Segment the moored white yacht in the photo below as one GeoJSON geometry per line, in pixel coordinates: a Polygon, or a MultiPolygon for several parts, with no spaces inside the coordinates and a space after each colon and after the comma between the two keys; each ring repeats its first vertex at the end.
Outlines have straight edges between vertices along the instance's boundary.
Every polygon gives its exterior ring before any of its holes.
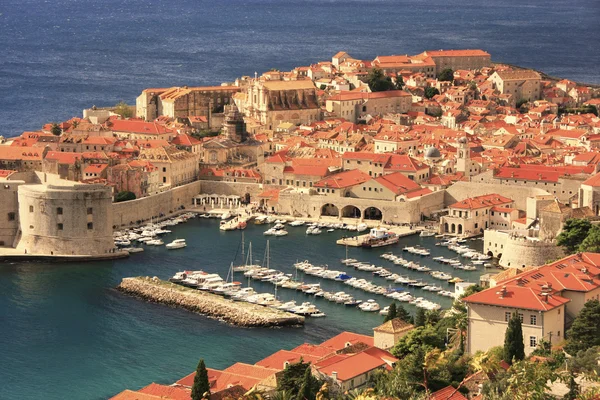
{"type": "Polygon", "coordinates": [[[170,250],[173,249],[178,249],[183,248],[187,246],[186,241],[185,239],[176,239],[170,243],[168,243],[165,247],[170,250]]]}

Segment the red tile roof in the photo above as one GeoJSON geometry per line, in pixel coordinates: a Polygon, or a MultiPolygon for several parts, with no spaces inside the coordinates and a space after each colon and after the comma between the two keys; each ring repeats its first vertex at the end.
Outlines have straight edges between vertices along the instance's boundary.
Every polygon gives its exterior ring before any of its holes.
{"type": "Polygon", "coordinates": [[[513,200],[502,196],[498,194],[490,194],[488,195],[479,196],[471,198],[468,198],[450,205],[449,208],[466,209],[472,210],[482,208],[489,207],[506,204],[511,204],[513,200]]]}
{"type": "Polygon", "coordinates": [[[114,119],[110,121],[111,125],[109,126],[112,131],[117,132],[132,133],[152,135],[156,135],[163,134],[172,133],[172,131],[163,125],[152,122],[146,122],[142,120],[129,119],[129,120],[114,119]]]}
{"type": "Polygon", "coordinates": [[[285,364],[288,363],[290,364],[299,362],[301,359],[305,362],[314,363],[318,361],[322,357],[316,356],[308,355],[285,350],[280,350],[265,358],[257,362],[255,365],[268,368],[282,370],[285,368],[285,364]]]}
{"type": "Polygon", "coordinates": [[[497,283],[496,287],[488,289],[465,298],[466,302],[544,311],[566,304],[570,299],[561,296],[561,292],[565,290],[581,292],[587,292],[600,288],[600,254],[592,253],[582,253],[569,256],[553,263],[530,269],[517,275],[497,283]]]}
{"type": "Polygon", "coordinates": [[[345,188],[350,187],[361,184],[371,179],[369,175],[359,170],[350,170],[342,172],[330,176],[317,182],[313,185],[314,187],[333,188],[345,188]]]}
{"type": "MultiPolygon", "coordinates": [[[[382,185],[391,191],[396,195],[404,194],[421,189],[421,186],[401,173],[402,172],[398,172],[390,174],[384,175],[374,179],[374,180],[382,185]]],[[[429,189],[426,190],[430,191],[429,189]]]]}
{"type": "Polygon", "coordinates": [[[360,342],[368,345],[369,346],[374,346],[374,340],[372,336],[363,335],[350,332],[343,332],[339,334],[320,344],[321,347],[328,347],[332,348],[336,350],[340,350],[344,348],[348,345],[352,345],[360,342]]]}
{"type": "Polygon", "coordinates": [[[377,368],[385,367],[389,365],[388,363],[380,358],[365,351],[360,353],[342,358],[335,356],[331,358],[337,360],[331,364],[327,359],[317,363],[315,365],[319,372],[328,376],[332,376],[334,372],[337,373],[337,379],[343,382],[347,381],[364,374],[377,368]]]}
{"type": "Polygon", "coordinates": [[[410,97],[412,96],[405,91],[399,90],[389,90],[391,91],[370,92],[348,91],[342,91],[338,94],[330,97],[326,100],[330,101],[343,101],[362,100],[366,100],[382,98],[410,97]]]}
{"type": "Polygon", "coordinates": [[[201,141],[200,141],[193,137],[189,135],[185,134],[179,134],[170,142],[173,144],[182,146],[186,146],[188,147],[201,144],[201,141]]]}
{"type": "Polygon", "coordinates": [[[0,146],[0,160],[23,161],[42,161],[42,154],[44,149],[39,147],[24,147],[16,146],[18,147],[8,146],[0,146]]]}
{"type": "Polygon", "coordinates": [[[227,368],[223,372],[239,375],[250,377],[258,379],[263,380],[273,375],[279,371],[279,369],[268,368],[256,365],[247,364],[238,362],[227,368]]]}
{"type": "Polygon", "coordinates": [[[535,181],[558,182],[558,179],[564,176],[580,174],[589,174],[594,172],[596,168],[592,165],[584,166],[551,166],[541,165],[521,164],[519,168],[507,167],[502,167],[494,173],[494,177],[500,179],[511,179],[535,181]]]}
{"type": "Polygon", "coordinates": [[[175,400],[191,400],[191,390],[180,387],[162,385],[153,383],[137,391],[140,393],[156,396],[163,398],[175,400]]]}
{"type": "Polygon", "coordinates": [[[600,187],[600,173],[594,175],[583,182],[582,185],[586,185],[594,187],[600,187]]]}
{"type": "Polygon", "coordinates": [[[166,400],[161,397],[129,390],[126,390],[110,398],[109,400],[166,400]]]}
{"type": "Polygon", "coordinates": [[[467,400],[467,398],[461,394],[458,390],[451,386],[449,386],[435,392],[430,395],[429,399],[432,400],[467,400]]]}

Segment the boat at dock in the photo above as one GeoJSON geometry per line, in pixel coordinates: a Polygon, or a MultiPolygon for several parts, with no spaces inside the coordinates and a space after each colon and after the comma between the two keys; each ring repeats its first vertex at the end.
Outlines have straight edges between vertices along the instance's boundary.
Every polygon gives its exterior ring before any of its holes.
{"type": "Polygon", "coordinates": [[[373,248],[385,246],[394,244],[398,243],[399,239],[397,234],[384,228],[372,228],[369,234],[365,240],[361,244],[362,247],[369,248],[373,248]]]}
{"type": "Polygon", "coordinates": [[[179,249],[183,248],[187,246],[186,241],[185,239],[176,239],[170,243],[168,243],[165,247],[170,250],[175,249],[179,249]]]}

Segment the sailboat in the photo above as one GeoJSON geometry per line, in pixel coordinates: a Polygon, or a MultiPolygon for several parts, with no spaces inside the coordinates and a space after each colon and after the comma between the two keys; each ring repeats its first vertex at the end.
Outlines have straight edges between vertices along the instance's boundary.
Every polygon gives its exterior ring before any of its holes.
{"type": "Polygon", "coordinates": [[[357,260],[352,258],[348,258],[348,245],[346,245],[346,254],[345,259],[340,260],[342,264],[348,265],[354,263],[359,261],[357,260]]]}

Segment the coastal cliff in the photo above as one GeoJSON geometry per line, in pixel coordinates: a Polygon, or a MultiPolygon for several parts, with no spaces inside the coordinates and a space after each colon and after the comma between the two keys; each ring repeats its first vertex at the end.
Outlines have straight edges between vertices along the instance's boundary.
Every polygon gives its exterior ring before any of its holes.
{"type": "Polygon", "coordinates": [[[164,281],[154,277],[132,277],[123,279],[116,289],[121,292],[152,302],[163,304],[174,307],[182,308],[218,319],[237,326],[249,327],[298,326],[304,324],[304,317],[270,308],[243,302],[235,302],[218,295],[203,292],[164,281]]]}

